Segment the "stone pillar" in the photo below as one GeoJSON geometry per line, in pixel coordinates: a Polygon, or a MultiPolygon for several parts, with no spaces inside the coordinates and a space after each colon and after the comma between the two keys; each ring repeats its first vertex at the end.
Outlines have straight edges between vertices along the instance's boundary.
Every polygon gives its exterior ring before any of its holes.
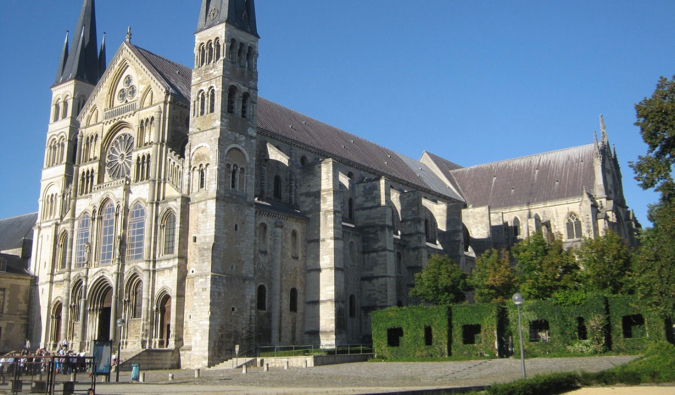
{"type": "MultiPolygon", "coordinates": [[[[150,348],[152,339],[152,309],[150,305],[150,268],[145,268],[143,271],[143,282],[142,309],[141,332],[141,348],[145,349],[150,348]]],[[[145,264],[149,266],[149,262],[145,264]]]]}
{"type": "Polygon", "coordinates": [[[281,287],[281,239],[283,227],[283,221],[277,220],[274,225],[272,255],[272,266],[271,309],[271,345],[278,345],[280,336],[280,321],[281,287]]]}

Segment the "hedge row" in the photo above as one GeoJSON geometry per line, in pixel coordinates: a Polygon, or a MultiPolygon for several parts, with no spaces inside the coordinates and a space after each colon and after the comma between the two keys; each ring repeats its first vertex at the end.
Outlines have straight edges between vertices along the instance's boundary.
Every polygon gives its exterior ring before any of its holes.
{"type": "MultiPolygon", "coordinates": [[[[393,307],[372,313],[373,347],[379,358],[395,359],[426,357],[496,357],[521,354],[518,344],[518,311],[516,305],[492,304],[393,307]]],[[[526,301],[521,307],[524,346],[528,357],[550,354],[591,354],[604,352],[608,350],[619,352],[643,350],[652,342],[667,339],[668,323],[634,304],[632,298],[621,296],[593,296],[576,305],[562,305],[549,301],[526,301]]]]}

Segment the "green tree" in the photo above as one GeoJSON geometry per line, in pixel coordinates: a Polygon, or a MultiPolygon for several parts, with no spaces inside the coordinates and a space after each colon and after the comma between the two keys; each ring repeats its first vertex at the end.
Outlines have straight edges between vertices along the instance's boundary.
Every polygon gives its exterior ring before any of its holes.
{"type": "Polygon", "coordinates": [[[664,318],[675,318],[675,202],[662,202],[658,205],[652,207],[650,211],[650,220],[654,223],[653,227],[645,230],[641,238],[641,245],[634,259],[633,272],[633,283],[635,290],[641,301],[645,302],[657,313],[664,318]]]}
{"type": "Polygon", "coordinates": [[[582,269],[580,273],[580,279],[586,290],[616,294],[627,293],[629,289],[629,276],[632,264],[630,251],[624,240],[619,235],[612,231],[608,231],[604,236],[584,240],[579,249],[574,252],[582,269]]]}
{"type": "Polygon", "coordinates": [[[552,297],[556,292],[569,290],[578,287],[578,267],[572,254],[564,249],[561,239],[557,238],[548,243],[540,232],[538,232],[512,247],[512,253],[517,262],[516,266],[519,291],[526,299],[547,299],[552,297]]]}
{"type": "Polygon", "coordinates": [[[675,164],[675,77],[671,80],[661,77],[652,96],[643,100],[635,106],[637,113],[637,121],[635,125],[640,127],[640,132],[643,139],[648,146],[648,153],[644,156],[639,156],[638,161],[630,164],[636,175],[636,179],[644,190],[654,188],[662,195],[663,200],[670,200],[675,194],[675,184],[672,177],[672,171],[675,164]]]}
{"type": "Polygon", "coordinates": [[[511,266],[508,251],[503,249],[499,252],[492,248],[484,253],[476,259],[476,266],[468,280],[469,285],[475,290],[475,299],[478,303],[501,302],[505,302],[511,299],[512,295],[516,292],[516,277],[514,267],[511,266]]]}
{"type": "Polygon", "coordinates": [[[421,300],[428,303],[439,305],[445,305],[463,302],[466,298],[464,293],[467,289],[466,280],[466,276],[459,267],[447,255],[434,255],[428,260],[427,264],[420,273],[415,273],[415,285],[410,291],[410,296],[421,300]]]}

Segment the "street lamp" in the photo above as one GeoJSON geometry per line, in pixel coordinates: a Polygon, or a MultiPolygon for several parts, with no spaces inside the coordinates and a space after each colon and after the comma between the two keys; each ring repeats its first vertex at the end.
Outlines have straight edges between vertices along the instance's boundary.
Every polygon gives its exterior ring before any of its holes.
{"type": "Polygon", "coordinates": [[[525,380],[526,376],[525,359],[524,354],[523,337],[521,317],[521,313],[520,306],[524,303],[524,299],[522,295],[518,292],[512,296],[512,300],[518,309],[518,321],[519,325],[520,343],[521,358],[523,377],[525,380]]]}
{"type": "Polygon", "coordinates": [[[123,318],[119,318],[116,322],[118,329],[117,333],[118,341],[117,363],[116,366],[116,382],[119,382],[120,360],[121,362],[121,332],[122,328],[125,324],[125,320],[123,318]]]}

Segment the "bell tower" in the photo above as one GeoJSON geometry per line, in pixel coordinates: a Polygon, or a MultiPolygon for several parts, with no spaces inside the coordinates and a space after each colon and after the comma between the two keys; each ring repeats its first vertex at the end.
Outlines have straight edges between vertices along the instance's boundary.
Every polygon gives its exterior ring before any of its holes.
{"type": "MultiPolygon", "coordinates": [[[[106,64],[104,42],[98,50],[94,0],[84,0],[76,28],[72,36],[72,45],[69,47],[69,34],[66,35],[52,91],[51,108],[46,141],[44,163],[42,171],[39,204],[39,213],[35,231],[37,243],[33,245],[33,272],[42,279],[47,279],[57,271],[69,272],[73,253],[70,247],[72,245],[74,216],[74,192],[76,181],[73,177],[78,143],[79,120],[78,115],[105,70],[106,64]]],[[[66,334],[66,320],[61,320],[63,327],[47,322],[53,314],[49,314],[51,288],[50,282],[40,283],[40,298],[45,297],[40,303],[42,307],[41,339],[51,338],[44,332],[48,328],[56,333],[66,334]]],[[[62,305],[67,306],[69,301],[65,300],[62,305]]]]}
{"type": "Polygon", "coordinates": [[[191,113],[188,148],[186,154],[190,202],[188,261],[188,276],[186,282],[186,310],[185,325],[190,353],[184,359],[188,366],[211,366],[232,356],[237,344],[242,351],[254,347],[255,331],[254,239],[255,219],[254,199],[256,144],[257,68],[258,40],[254,0],[203,0],[195,36],[195,63],[192,75],[191,94],[191,113]]]}

